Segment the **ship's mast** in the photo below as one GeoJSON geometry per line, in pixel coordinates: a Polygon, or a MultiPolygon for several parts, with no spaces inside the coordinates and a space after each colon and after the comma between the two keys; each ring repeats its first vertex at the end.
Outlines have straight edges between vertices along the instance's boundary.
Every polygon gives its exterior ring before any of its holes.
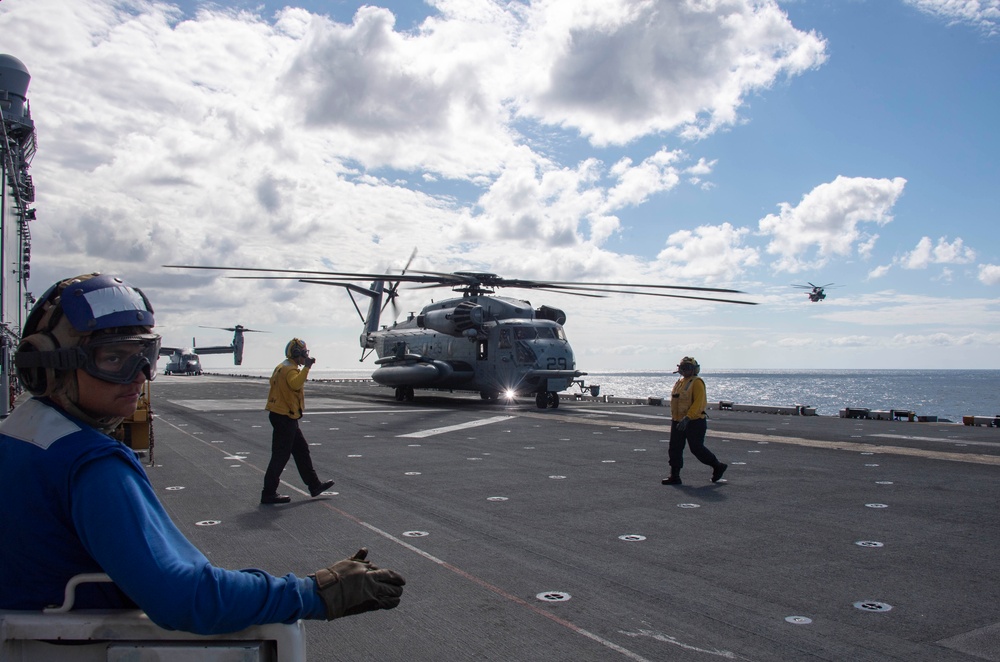
{"type": "Polygon", "coordinates": [[[27,289],[30,272],[30,253],[31,247],[29,223],[35,219],[35,209],[31,206],[35,198],[34,186],[28,171],[37,146],[35,131],[26,95],[30,76],[25,66],[14,56],[0,54],[0,169],[0,180],[2,187],[0,194],[0,419],[9,414],[15,397],[20,390],[13,368],[13,356],[20,339],[20,329],[33,299],[27,289]]]}

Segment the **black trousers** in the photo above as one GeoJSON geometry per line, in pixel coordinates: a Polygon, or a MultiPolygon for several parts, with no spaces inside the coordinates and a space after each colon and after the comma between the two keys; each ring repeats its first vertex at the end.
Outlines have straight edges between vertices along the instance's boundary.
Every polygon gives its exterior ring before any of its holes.
{"type": "Polygon", "coordinates": [[[299,427],[299,420],[269,411],[269,420],[273,428],[271,456],[265,475],[262,495],[267,496],[277,493],[281,475],[290,457],[294,458],[299,475],[308,488],[312,488],[321,483],[312,463],[308,445],[299,427]]]}
{"type": "Polygon", "coordinates": [[[672,474],[678,474],[683,466],[683,453],[686,444],[694,456],[702,463],[714,467],[719,464],[717,457],[704,445],[707,428],[707,420],[703,418],[690,420],[685,430],[680,432],[677,427],[677,421],[672,422],[670,438],[668,448],[668,458],[672,474]]]}

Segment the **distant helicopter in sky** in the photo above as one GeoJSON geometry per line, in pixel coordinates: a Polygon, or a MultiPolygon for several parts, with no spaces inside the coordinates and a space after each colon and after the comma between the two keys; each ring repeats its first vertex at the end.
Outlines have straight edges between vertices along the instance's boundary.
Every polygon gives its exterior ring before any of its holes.
{"type": "Polygon", "coordinates": [[[559,393],[576,384],[595,395],[596,386],[587,387],[579,378],[587,374],[579,370],[563,326],[567,318],[562,310],[545,305],[536,307],[524,300],[494,294],[500,288],[531,289],[590,297],[604,297],[611,293],[634,294],[749,305],[755,302],[690,294],[668,293],[663,290],[739,294],[744,292],[717,288],[627,283],[570,282],[505,278],[493,273],[466,271],[447,273],[424,271],[407,272],[414,255],[399,274],[389,274],[200,266],[163,265],[174,268],[253,272],[259,275],[229,277],[256,279],[286,279],[345,288],[364,324],[360,339],[363,361],[374,351],[378,357],[372,379],[379,384],[394,388],[397,401],[413,401],[415,389],[477,391],[483,400],[534,396],[538,408],[559,407],[559,393]],[[394,312],[400,283],[419,284],[414,289],[449,287],[461,296],[427,304],[421,311],[387,325],[381,323],[382,312],[391,304],[394,312]],[[353,295],[370,298],[366,315],[353,295]],[[367,287],[352,281],[372,282],[367,287]]]}
{"type": "Polygon", "coordinates": [[[234,359],[234,365],[241,365],[243,356],[244,340],[243,334],[249,332],[263,332],[257,330],[249,329],[240,324],[233,327],[199,327],[203,328],[217,328],[235,333],[232,343],[226,346],[217,346],[197,347],[193,337],[191,347],[173,347],[161,346],[159,355],[170,357],[164,369],[164,375],[178,374],[193,375],[202,375],[202,368],[199,356],[211,354],[232,354],[234,359]]]}
{"type": "Polygon", "coordinates": [[[830,283],[823,285],[815,285],[810,282],[806,285],[791,285],[794,287],[808,290],[807,295],[811,302],[819,302],[824,300],[827,296],[825,290],[826,288],[834,286],[834,284],[830,283]]]}

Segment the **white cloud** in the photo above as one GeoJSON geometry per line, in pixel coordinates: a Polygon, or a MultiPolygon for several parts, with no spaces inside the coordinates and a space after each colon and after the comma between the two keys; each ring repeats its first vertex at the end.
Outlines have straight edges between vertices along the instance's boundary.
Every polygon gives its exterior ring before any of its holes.
{"type": "Polygon", "coordinates": [[[844,336],[831,338],[826,342],[835,347],[865,347],[874,346],[879,344],[879,340],[870,336],[860,335],[844,336]]]}
{"type": "Polygon", "coordinates": [[[607,170],[599,160],[590,159],[577,164],[576,168],[560,167],[523,150],[521,163],[510,162],[478,202],[481,213],[468,219],[462,239],[491,240],[503,239],[538,246],[560,247],[587,242],[599,246],[620,229],[620,222],[615,213],[624,208],[640,205],[652,195],[675,188],[680,180],[678,161],[686,158],[682,152],[661,150],[638,164],[624,157],[607,170]]]}
{"type": "Polygon", "coordinates": [[[780,347],[785,348],[797,348],[808,347],[814,345],[816,341],[813,339],[805,337],[790,337],[779,339],[776,344],[780,347]]]}
{"type": "Polygon", "coordinates": [[[894,345],[922,346],[933,347],[957,347],[977,345],[984,345],[991,346],[1000,345],[1000,333],[979,333],[957,334],[944,332],[928,334],[897,334],[891,339],[894,345]]]}
{"type": "Polygon", "coordinates": [[[759,254],[756,248],[742,246],[743,239],[749,234],[748,228],[735,228],[727,222],[717,226],[701,226],[692,231],[684,230],[673,233],[667,238],[667,246],[657,256],[657,260],[667,273],[674,278],[685,278],[689,280],[704,280],[710,282],[732,282],[747,268],[759,264],[759,254]]]}
{"type": "Polygon", "coordinates": [[[996,35],[1000,30],[1000,0],[904,0],[905,3],[914,7],[925,13],[942,19],[951,24],[963,23],[971,25],[991,35],[996,35]]]}
{"type": "Polygon", "coordinates": [[[933,244],[930,238],[925,236],[918,243],[914,250],[900,258],[900,264],[907,269],[924,269],[933,264],[966,264],[975,261],[975,251],[965,246],[961,238],[957,238],[950,244],[945,237],[939,238],[937,245],[933,244]]]}
{"type": "Polygon", "coordinates": [[[692,137],[703,136],[735,122],[745,96],[770,86],[780,77],[796,75],[825,61],[825,42],[814,32],[806,33],[794,28],[775,1],[718,0],[711,2],[654,2],[650,0],[573,0],[569,2],[534,3],[525,7],[525,29],[518,46],[517,74],[522,80],[518,95],[519,113],[550,124],[576,128],[596,145],[621,144],[647,134],[679,130],[692,137]]]}
{"type": "Polygon", "coordinates": [[[873,269],[869,272],[867,276],[868,280],[873,280],[885,276],[890,270],[892,265],[882,265],[873,269]]]}
{"type": "Polygon", "coordinates": [[[978,274],[978,278],[983,284],[992,285],[1000,284],[1000,265],[988,264],[979,265],[978,274]]]}
{"type": "Polygon", "coordinates": [[[611,208],[619,208],[626,205],[634,206],[642,203],[652,194],[672,189],[676,186],[680,178],[674,163],[683,157],[683,153],[661,150],[638,165],[633,167],[631,159],[626,158],[621,160],[610,171],[619,181],[608,193],[608,203],[611,208]]]}
{"type": "Polygon", "coordinates": [[[884,226],[892,220],[891,210],[904,188],[906,180],[899,177],[892,179],[854,178],[839,176],[832,182],[819,185],[803,197],[797,207],[781,202],[779,214],[770,214],[759,221],[760,232],[772,236],[766,250],[770,254],[778,256],[772,266],[778,271],[796,272],[825,265],[832,256],[849,256],[858,243],[863,253],[871,252],[873,238],[863,233],[859,226],[866,222],[884,226]],[[814,248],[816,255],[809,254],[814,248]]]}

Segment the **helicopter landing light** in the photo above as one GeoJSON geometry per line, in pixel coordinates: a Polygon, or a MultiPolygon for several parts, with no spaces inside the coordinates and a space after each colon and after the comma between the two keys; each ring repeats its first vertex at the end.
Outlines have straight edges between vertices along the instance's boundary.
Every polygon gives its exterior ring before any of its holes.
{"type": "Polygon", "coordinates": [[[504,392],[503,397],[508,400],[512,400],[515,399],[516,395],[515,391],[510,389],[508,389],[508,390],[504,392]]]}

